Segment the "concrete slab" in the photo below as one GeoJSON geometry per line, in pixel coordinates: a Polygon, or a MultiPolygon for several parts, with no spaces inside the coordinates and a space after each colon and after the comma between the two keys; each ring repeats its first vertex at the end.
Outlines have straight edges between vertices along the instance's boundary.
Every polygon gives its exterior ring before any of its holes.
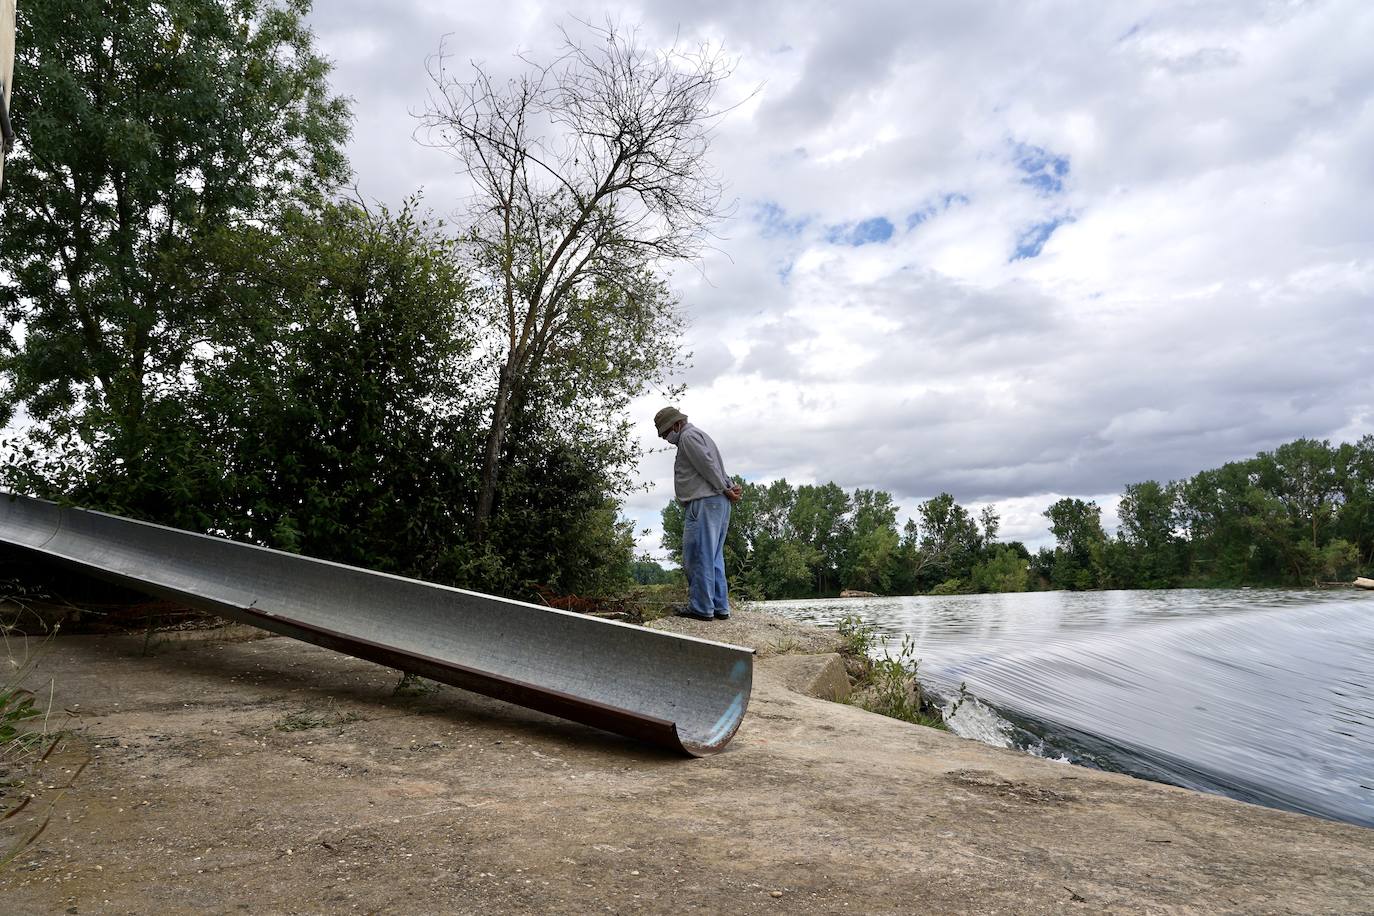
{"type": "Polygon", "coordinates": [[[819,655],[798,655],[778,656],[770,661],[770,672],[788,689],[807,696],[835,702],[844,702],[850,695],[851,686],[843,659],[838,653],[828,653],[819,655]]]}
{"type": "Polygon", "coordinates": [[[750,712],[734,743],[720,756],[695,761],[449,687],[397,698],[394,671],[287,639],[167,643],[141,658],[142,638],[59,639],[43,659],[38,676],[54,679],[56,708],[73,709],[73,735],[47,766],[33,806],[0,826],[11,836],[44,810],[65,773],[86,758],[92,763],[57,805],[48,831],[0,876],[0,902],[12,913],[684,913],[1374,913],[1374,832],[1036,759],[795,693],[763,660],[750,712]]]}

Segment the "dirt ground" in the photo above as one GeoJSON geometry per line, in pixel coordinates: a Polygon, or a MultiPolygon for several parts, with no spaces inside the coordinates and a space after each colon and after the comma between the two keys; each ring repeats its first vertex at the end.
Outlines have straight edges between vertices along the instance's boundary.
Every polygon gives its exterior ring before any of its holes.
{"type": "Polygon", "coordinates": [[[796,693],[783,685],[777,651],[826,650],[825,639],[739,612],[731,623],[662,625],[762,643],[750,713],[726,753],[699,761],[679,758],[597,731],[442,686],[396,695],[397,672],[284,638],[247,639],[235,628],[159,643],[144,657],[142,637],[67,637],[47,648],[38,673],[56,684],[56,707],[71,710],[71,736],[47,765],[30,808],[4,824],[3,840],[33,826],[76,765],[91,762],[55,807],[48,830],[0,875],[0,910],[7,914],[52,913],[1104,913],[1374,913],[1374,832],[1023,756],[796,693]]]}

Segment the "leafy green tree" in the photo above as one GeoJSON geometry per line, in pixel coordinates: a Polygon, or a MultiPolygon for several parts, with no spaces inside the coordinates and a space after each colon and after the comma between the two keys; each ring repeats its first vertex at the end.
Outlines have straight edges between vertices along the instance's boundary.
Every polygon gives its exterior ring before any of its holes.
{"type": "Polygon", "coordinates": [[[1059,548],[1073,555],[1086,555],[1092,546],[1105,539],[1100,521],[1101,511],[1095,502],[1065,497],[1053,503],[1044,514],[1050,522],[1051,532],[1055,537],[1059,548]]]}
{"type": "Polygon", "coordinates": [[[984,538],[977,523],[965,508],[956,502],[952,494],[943,493],[918,505],[917,509],[920,535],[919,550],[922,572],[915,578],[924,591],[942,581],[967,580],[984,544],[984,538]]]}
{"type": "Polygon", "coordinates": [[[485,540],[478,542],[470,536],[452,548],[473,566],[466,579],[476,587],[516,595],[527,594],[532,585],[543,585],[564,593],[598,597],[618,594],[631,586],[630,566],[634,555],[633,527],[618,516],[618,502],[608,493],[600,464],[557,440],[548,428],[521,424],[512,428],[510,442],[522,458],[509,467],[497,515],[490,520],[485,540]]]}
{"type": "Polygon", "coordinates": [[[446,581],[463,579],[453,545],[465,543],[465,517],[452,511],[474,483],[476,405],[466,402],[476,343],[467,330],[467,280],[454,265],[452,242],[409,201],[397,214],[345,202],[325,206],[318,215],[290,212],[273,231],[262,231],[257,248],[243,251],[242,277],[258,291],[257,320],[243,325],[238,345],[215,354],[201,367],[195,389],[180,400],[185,418],[175,428],[194,431],[200,447],[185,453],[160,443],[161,479],[187,482],[183,504],[208,517],[176,520],[189,527],[221,529],[237,537],[334,560],[446,581]]]}
{"type": "Polygon", "coordinates": [[[820,555],[813,545],[801,541],[793,526],[793,512],[797,493],[784,478],[765,485],[755,485],[744,497],[756,501],[755,517],[756,521],[755,535],[751,545],[751,554],[761,593],[768,598],[787,598],[814,595],[815,582],[812,571],[820,562],[820,555]]]}
{"type": "Polygon", "coordinates": [[[794,502],[789,513],[788,522],[798,541],[808,549],[813,575],[817,595],[832,593],[837,587],[844,550],[850,534],[850,524],[847,517],[850,510],[850,498],[834,481],[821,485],[802,485],[796,489],[794,502]]]}
{"type": "Polygon", "coordinates": [[[1179,517],[1185,532],[1192,560],[1191,576],[1202,584],[1240,584],[1250,580],[1256,552],[1247,518],[1251,515],[1250,492],[1253,486],[1249,463],[1231,461],[1220,468],[1201,471],[1183,483],[1180,493],[1179,517]]]}
{"type": "Polygon", "coordinates": [[[1341,459],[1351,459],[1357,452],[1333,450],[1325,443],[1301,439],[1273,451],[1196,474],[1180,488],[1180,519],[1186,529],[1195,579],[1205,584],[1307,584],[1322,577],[1324,547],[1337,531],[1348,488],[1342,483],[1350,477],[1341,459]]]}
{"type": "Polygon", "coordinates": [[[896,552],[896,569],[892,586],[894,592],[898,594],[915,594],[921,589],[918,581],[922,566],[922,558],[919,545],[920,536],[918,523],[913,519],[908,519],[903,526],[896,552]]]}
{"type": "Polygon", "coordinates": [[[812,576],[814,556],[804,545],[793,541],[775,542],[759,561],[759,571],[767,589],[766,595],[770,598],[783,598],[802,597],[815,593],[811,591],[814,583],[812,576]]]}
{"type": "Polygon", "coordinates": [[[1324,580],[1347,580],[1360,572],[1360,554],[1357,546],[1338,537],[1326,544],[1318,553],[1314,579],[1318,582],[1324,580]]]}
{"type": "Polygon", "coordinates": [[[890,494],[878,490],[857,489],[851,497],[852,517],[849,528],[849,539],[843,558],[843,583],[846,587],[889,594],[894,580],[900,539],[896,523],[896,507],[890,494]]]}
{"type": "Polygon", "coordinates": [[[1257,485],[1277,498],[1284,507],[1295,530],[1294,536],[1299,537],[1317,552],[1328,538],[1342,497],[1340,471],[1337,466],[1338,453],[1325,441],[1300,439],[1280,446],[1271,453],[1261,453],[1257,457],[1257,485]]]}
{"type": "Polygon", "coordinates": [[[1129,569],[1114,576],[1118,583],[1132,587],[1161,588],[1176,586],[1181,576],[1178,530],[1180,525],[1178,487],[1172,484],[1165,486],[1151,480],[1127,486],[1118,508],[1120,523],[1119,536],[1126,546],[1129,569]]]}
{"type": "Polygon", "coordinates": [[[472,395],[480,361],[480,329],[473,319],[469,280],[460,269],[446,225],[423,217],[415,200],[395,214],[350,203],[327,206],[319,219],[295,213],[257,258],[260,290],[276,290],[275,316],[206,372],[194,404],[210,437],[228,450],[235,501],[225,516],[254,523],[243,535],[327,558],[474,588],[528,597],[533,585],[579,595],[609,595],[629,586],[634,544],[595,452],[569,447],[532,411],[510,433],[517,454],[503,483],[503,498],[485,541],[475,542],[469,496],[478,483],[483,401],[472,395]]]}
{"type": "Polygon", "coordinates": [[[1356,551],[1356,568],[1364,575],[1374,574],[1374,435],[1366,435],[1355,444],[1343,444],[1339,447],[1340,455],[1337,464],[1340,470],[1342,499],[1335,525],[1336,536],[1352,545],[1356,551]]]}
{"type": "Polygon", "coordinates": [[[253,304],[219,267],[240,232],[293,206],[314,206],[348,173],[339,147],[347,135],[348,107],[327,89],[328,64],[315,51],[303,19],[308,3],[259,0],[141,0],[113,4],[96,0],[48,0],[20,5],[15,79],[24,96],[14,111],[19,143],[8,161],[3,192],[5,230],[0,238],[0,319],[7,331],[0,367],[7,384],[0,398],[4,416],[23,403],[40,446],[50,449],[65,441],[77,455],[95,455],[126,483],[129,506],[152,498],[160,485],[153,444],[187,381],[221,348],[235,343],[253,304]]]}
{"type": "Polygon", "coordinates": [[[1048,547],[1041,547],[1029,560],[1028,578],[1031,590],[1045,590],[1054,588],[1053,579],[1055,560],[1055,550],[1048,547]]]}
{"type": "Polygon", "coordinates": [[[680,570],[667,569],[657,562],[646,557],[640,557],[631,563],[631,576],[638,585],[656,585],[669,584],[678,580],[681,575],[680,570]]]}
{"type": "Polygon", "coordinates": [[[1027,591],[1029,584],[1029,559],[1023,546],[1019,551],[1013,544],[995,544],[988,551],[984,559],[975,564],[971,572],[971,583],[978,592],[998,593],[1027,591]]]}
{"type": "Polygon", "coordinates": [[[997,535],[1000,529],[1000,517],[994,505],[987,505],[980,511],[980,521],[982,529],[982,536],[981,540],[983,548],[989,548],[996,543],[997,535]]]}
{"type": "Polygon", "coordinates": [[[1107,537],[1100,523],[1101,511],[1095,502],[1067,497],[1054,502],[1044,514],[1049,521],[1057,543],[1051,581],[1056,588],[1082,590],[1100,587],[1104,578],[1104,561],[1103,552],[1107,537]]]}
{"type": "Polygon", "coordinates": [[[766,485],[751,485],[753,497],[756,501],[755,517],[757,521],[757,536],[760,540],[769,539],[776,541],[795,540],[796,533],[792,526],[792,513],[796,498],[796,493],[786,479],[780,479],[766,485]]]}
{"type": "Polygon", "coordinates": [[[1192,580],[1201,584],[1307,584],[1354,574],[1374,560],[1374,533],[1369,525],[1374,516],[1374,437],[1366,437],[1359,442],[1332,447],[1328,442],[1301,438],[1255,457],[1196,474],[1179,487],[1179,517],[1184,527],[1192,580]]]}
{"type": "Polygon", "coordinates": [[[662,545],[669,555],[673,562],[681,566],[683,560],[682,555],[683,535],[685,516],[684,506],[675,499],[671,499],[661,511],[662,545]]]}

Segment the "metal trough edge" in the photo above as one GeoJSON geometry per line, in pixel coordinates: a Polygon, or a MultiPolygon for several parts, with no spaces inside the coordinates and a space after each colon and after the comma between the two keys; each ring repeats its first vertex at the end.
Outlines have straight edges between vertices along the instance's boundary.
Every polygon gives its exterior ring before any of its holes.
{"type": "Polygon", "coordinates": [[[329,649],[694,756],[718,753],[729,743],[745,714],[752,687],[753,650],[629,625],[302,556],[0,491],[0,541],[109,580],[329,649]]]}

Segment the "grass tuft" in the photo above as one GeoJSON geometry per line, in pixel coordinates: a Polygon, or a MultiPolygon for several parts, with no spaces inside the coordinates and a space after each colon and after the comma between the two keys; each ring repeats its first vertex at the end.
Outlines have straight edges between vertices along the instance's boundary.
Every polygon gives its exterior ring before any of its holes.
{"type": "Polygon", "coordinates": [[[321,710],[305,710],[289,714],[276,722],[274,727],[278,730],[288,732],[302,731],[341,725],[359,720],[360,716],[353,711],[339,711],[331,704],[329,708],[321,710]]]}
{"type": "MultiPolygon", "coordinates": [[[[50,728],[55,686],[49,679],[44,697],[24,685],[32,676],[38,661],[56,632],[56,625],[31,649],[31,638],[18,636],[22,616],[33,613],[27,602],[43,595],[15,580],[0,581],[0,608],[5,614],[0,620],[0,636],[4,642],[3,672],[0,676],[0,812],[0,820],[8,820],[26,811],[39,798],[36,791],[27,789],[31,782],[41,783],[37,776],[66,733],[50,728]]],[[[5,848],[0,848],[0,869],[15,859],[43,833],[51,821],[53,809],[90,762],[89,757],[73,769],[63,785],[48,787],[57,793],[44,799],[47,804],[36,824],[23,832],[5,848]]]]}

